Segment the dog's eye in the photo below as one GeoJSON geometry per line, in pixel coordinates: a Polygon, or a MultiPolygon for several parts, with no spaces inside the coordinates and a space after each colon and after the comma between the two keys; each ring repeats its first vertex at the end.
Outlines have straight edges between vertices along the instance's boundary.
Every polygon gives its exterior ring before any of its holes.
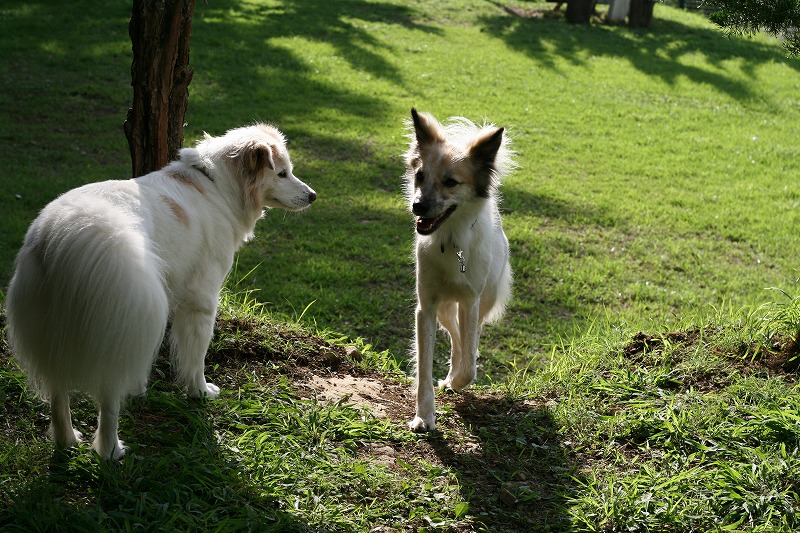
{"type": "Polygon", "coordinates": [[[459,183],[459,182],[451,178],[448,179],[444,181],[444,185],[449,188],[452,188],[460,184],[459,183]]]}
{"type": "Polygon", "coordinates": [[[287,171],[285,170],[283,170],[279,172],[278,175],[280,178],[286,178],[287,176],[287,171]]]}
{"type": "Polygon", "coordinates": [[[416,181],[420,182],[424,181],[424,173],[420,170],[421,171],[417,171],[415,178],[416,178],[416,181]]]}

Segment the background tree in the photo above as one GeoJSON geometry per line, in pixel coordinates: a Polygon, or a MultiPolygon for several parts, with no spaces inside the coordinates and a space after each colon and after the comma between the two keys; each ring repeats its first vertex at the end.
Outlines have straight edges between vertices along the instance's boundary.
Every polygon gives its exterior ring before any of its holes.
{"type": "Polygon", "coordinates": [[[763,30],[784,38],[786,47],[790,54],[794,56],[800,55],[800,2],[796,0],[712,0],[719,10],[710,15],[710,19],[730,33],[736,35],[751,34],[763,30]]]}
{"type": "Polygon", "coordinates": [[[183,128],[188,99],[188,86],[191,81],[193,73],[189,66],[189,47],[191,32],[191,25],[195,4],[195,0],[134,0],[129,28],[133,51],[131,74],[134,94],[132,106],[128,111],[124,128],[131,152],[133,177],[139,176],[162,167],[176,156],[183,142],[183,128]]]}

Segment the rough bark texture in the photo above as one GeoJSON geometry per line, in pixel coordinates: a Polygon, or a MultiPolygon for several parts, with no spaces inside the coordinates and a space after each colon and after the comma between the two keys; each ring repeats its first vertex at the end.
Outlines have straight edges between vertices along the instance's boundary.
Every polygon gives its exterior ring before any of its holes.
{"type": "Polygon", "coordinates": [[[128,112],[124,128],[131,152],[133,176],[136,177],[158,169],[177,157],[177,153],[183,142],[183,128],[188,99],[188,86],[192,78],[192,71],[189,67],[189,47],[195,0],[134,0],[129,28],[133,51],[131,71],[133,93],[133,103],[128,112]]]}

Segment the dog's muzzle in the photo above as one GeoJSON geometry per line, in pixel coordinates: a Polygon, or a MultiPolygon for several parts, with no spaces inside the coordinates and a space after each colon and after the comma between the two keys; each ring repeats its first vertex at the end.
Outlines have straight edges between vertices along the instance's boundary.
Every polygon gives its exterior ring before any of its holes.
{"type": "MultiPolygon", "coordinates": [[[[434,232],[454,212],[457,206],[454,205],[449,208],[441,215],[437,217],[430,217],[418,216],[416,222],[416,231],[422,235],[428,235],[434,232]]],[[[416,202],[412,207],[412,211],[417,214],[416,208],[417,204],[416,202]]]]}

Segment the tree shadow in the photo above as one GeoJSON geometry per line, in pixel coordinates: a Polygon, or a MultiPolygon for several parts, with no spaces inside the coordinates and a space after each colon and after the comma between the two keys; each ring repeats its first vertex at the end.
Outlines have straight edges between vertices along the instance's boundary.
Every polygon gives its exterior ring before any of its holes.
{"type": "Polygon", "coordinates": [[[694,66],[684,61],[688,56],[701,54],[710,65],[720,66],[726,61],[737,60],[742,78],[755,76],[755,69],[767,62],[782,62],[796,70],[800,70],[800,63],[790,61],[773,46],[761,43],[728,37],[720,30],[686,25],[676,21],[659,19],[657,9],[651,27],[635,29],[596,25],[588,26],[567,24],[562,20],[545,17],[526,17],[498,2],[491,2],[505,11],[506,15],[484,17],[481,22],[488,33],[506,42],[512,48],[527,55],[543,69],[559,70],[548,50],[555,49],[575,66],[588,66],[588,59],[595,56],[624,59],[642,73],[672,85],[684,77],[697,84],[708,84],[736,99],[743,100],[756,96],[749,83],[740,78],[734,78],[724,70],[715,71],[694,66]]]}
{"type": "Polygon", "coordinates": [[[31,477],[21,490],[6,500],[7,506],[0,514],[0,525],[21,531],[38,531],[42,524],[69,524],[69,531],[95,531],[100,523],[105,531],[139,530],[150,531],[213,529],[225,523],[228,530],[308,531],[310,527],[279,509],[279,503],[253,487],[241,472],[236,462],[225,457],[216,440],[213,417],[209,416],[206,402],[182,398],[171,392],[151,390],[145,396],[131,399],[126,406],[131,415],[121,417],[121,436],[133,435],[130,449],[120,462],[101,462],[86,443],[68,450],[55,450],[44,473],[31,477]]]}
{"type": "Polygon", "coordinates": [[[568,501],[576,486],[575,474],[577,467],[564,448],[551,412],[542,402],[515,400],[498,393],[476,395],[468,391],[460,393],[451,401],[444,399],[443,403],[452,404],[452,412],[438,419],[440,431],[428,438],[438,459],[453,470],[458,478],[464,499],[469,503],[469,513],[488,530],[500,532],[539,531],[570,531],[570,519],[566,510],[568,501]],[[449,434],[456,425],[463,426],[467,434],[459,438],[450,438],[449,434]]]}
{"type": "Polygon", "coordinates": [[[356,70],[402,87],[406,83],[399,70],[382,56],[387,50],[399,53],[390,42],[381,39],[369,27],[374,23],[395,23],[426,33],[442,34],[440,29],[418,22],[414,8],[387,3],[356,0],[329,2],[324,0],[284,1],[278,7],[225,0],[197,6],[193,28],[192,64],[195,69],[194,85],[205,84],[211,87],[201,95],[191,94],[188,115],[204,117],[203,128],[214,127],[218,121],[225,124],[252,121],[254,116],[231,117],[230,109],[243,109],[248,113],[256,112],[286,126],[291,134],[291,123],[303,123],[304,117],[321,109],[345,109],[365,117],[383,116],[389,105],[378,97],[348,89],[347,85],[327,83],[319,74],[319,69],[336,68],[339,60],[356,70]],[[296,37],[332,47],[326,66],[311,64],[292,49],[291,40],[296,37]],[[269,102],[276,97],[286,99],[281,106],[269,109],[269,102]],[[216,27],[223,19],[228,31],[219,31],[216,27]],[[249,105],[242,104],[242,99],[248,99],[249,105]]]}
{"type": "Polygon", "coordinates": [[[12,260],[20,246],[27,226],[43,206],[63,191],[97,179],[97,173],[106,172],[117,163],[121,175],[108,177],[127,177],[124,172],[131,167],[122,125],[129,102],[130,86],[130,41],[127,35],[127,22],[130,17],[130,7],[121,4],[105,6],[99,15],[95,4],[75,2],[61,6],[51,2],[25,2],[11,0],[3,3],[0,19],[0,88],[0,159],[8,177],[0,182],[0,209],[5,221],[0,227],[0,285],[5,286],[10,276],[12,260]]]}
{"type": "MultiPolygon", "coordinates": [[[[351,154],[370,159],[369,147],[330,136],[318,136],[297,141],[305,146],[323,146],[329,161],[310,160],[308,166],[295,164],[298,173],[318,190],[319,199],[313,208],[299,215],[270,214],[257,226],[255,241],[239,250],[238,260],[240,273],[255,269],[241,288],[259,289],[258,297],[272,312],[294,316],[312,302],[307,317],[352,337],[362,337],[378,351],[388,350],[404,369],[409,360],[414,324],[415,290],[412,219],[403,203],[399,189],[401,168],[387,165],[368,176],[369,182],[359,184],[360,195],[328,182],[351,178],[328,176],[315,183],[317,172],[336,167],[336,158],[351,154]],[[370,195],[394,201],[395,207],[375,206],[370,195]],[[271,275],[276,264],[282,275],[271,275]]],[[[509,370],[510,354],[548,353],[554,338],[574,332],[589,315],[588,308],[575,300],[565,301],[559,291],[564,289],[553,285],[550,249],[574,246],[576,237],[588,227],[618,228],[625,224],[601,206],[546,193],[535,193],[507,184],[502,205],[505,215],[537,219],[520,225],[565,228],[559,232],[519,234],[507,227],[510,242],[512,266],[517,284],[508,312],[501,322],[485,328],[481,340],[481,375],[500,382],[509,370]],[[528,335],[522,346],[516,332],[524,331],[528,335]]],[[[443,333],[437,336],[434,362],[437,375],[446,375],[449,355],[449,340],[443,333]]]]}
{"type": "Polygon", "coordinates": [[[253,36],[256,40],[255,44],[266,36],[301,37],[305,39],[327,43],[334,47],[336,54],[342,57],[354,68],[397,83],[404,82],[398,70],[372,49],[393,48],[390,44],[379,39],[370,31],[369,24],[390,22],[429,33],[441,34],[442,30],[415,21],[415,13],[412,8],[384,2],[366,2],[362,0],[343,0],[335,2],[324,0],[285,0],[280,7],[269,7],[256,4],[244,4],[230,0],[212,7],[211,12],[228,13],[238,10],[256,30],[253,36]]]}
{"type": "Polygon", "coordinates": [[[582,236],[599,228],[618,230],[625,227],[627,223],[602,206],[563,196],[529,191],[507,185],[503,187],[503,202],[501,208],[506,218],[513,218],[513,223],[505,222],[510,249],[510,259],[514,276],[513,296],[502,320],[485,328],[482,332],[480,366],[483,374],[495,382],[501,381],[512,368],[511,363],[526,364],[548,356],[555,340],[573,335],[589,321],[596,308],[592,303],[578,298],[565,298],[565,283],[569,285],[569,280],[560,279],[562,269],[554,267],[554,254],[571,257],[582,253],[580,243],[582,236]],[[525,360],[515,362],[508,354],[520,354],[525,360]]]}
{"type": "Polygon", "coordinates": [[[542,219],[546,223],[557,220],[561,223],[571,226],[593,226],[616,227],[626,221],[614,217],[608,209],[599,205],[533,191],[511,185],[504,185],[502,189],[503,193],[503,200],[501,204],[501,211],[505,214],[522,214],[542,219]]]}

